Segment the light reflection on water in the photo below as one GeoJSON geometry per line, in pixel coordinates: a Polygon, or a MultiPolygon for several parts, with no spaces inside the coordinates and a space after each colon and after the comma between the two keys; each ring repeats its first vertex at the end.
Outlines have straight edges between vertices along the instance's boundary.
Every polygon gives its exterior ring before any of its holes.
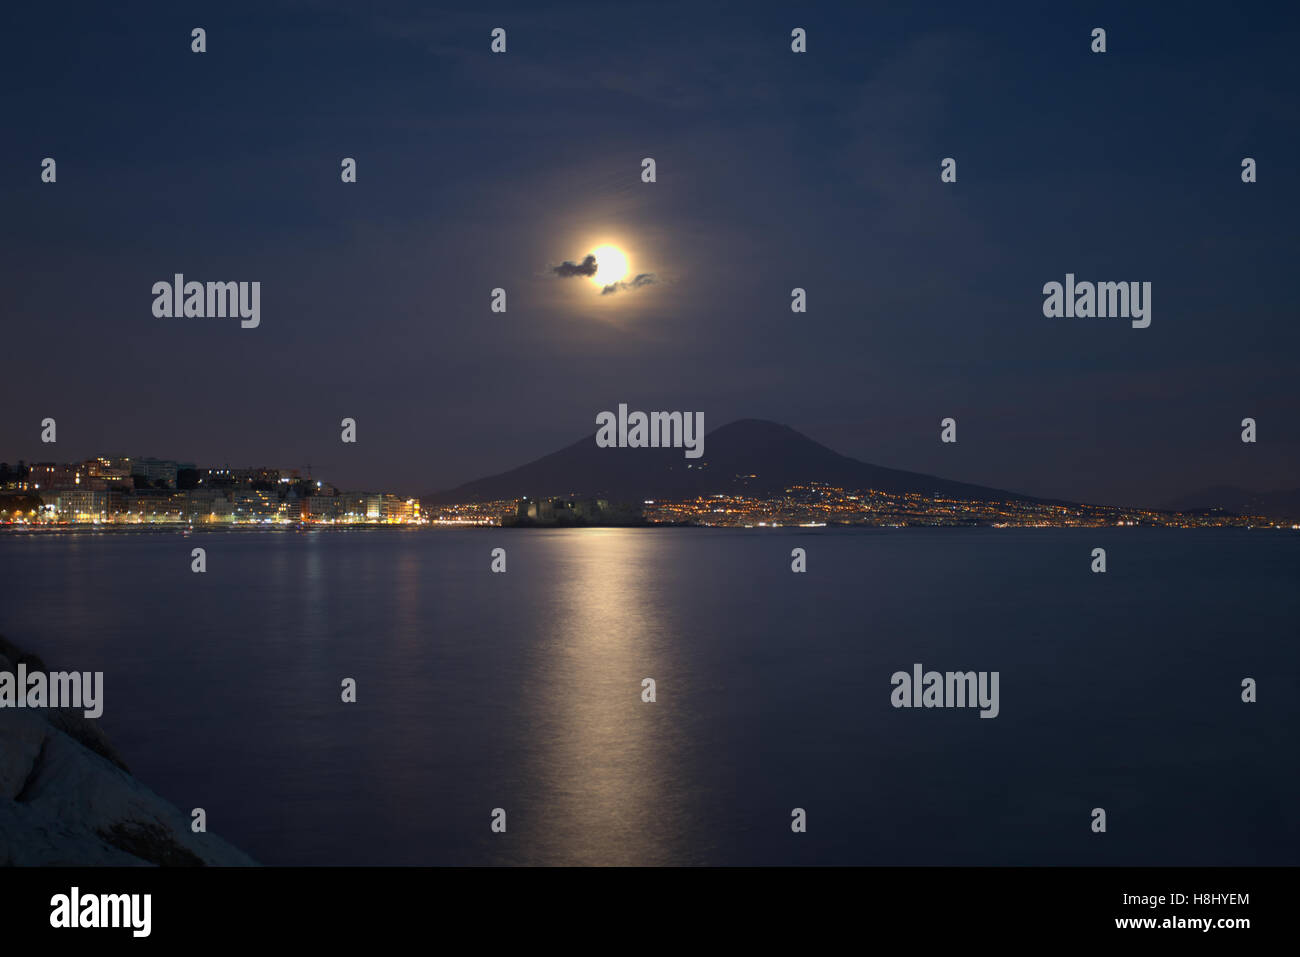
{"type": "Polygon", "coordinates": [[[1300,656],[1290,636],[1299,607],[1297,537],[1242,532],[911,530],[462,530],[0,536],[0,631],[56,666],[106,672],[104,728],[143,781],[181,807],[206,807],[211,828],[267,863],[581,863],[1300,863],[1300,839],[1289,812],[1300,796],[1291,750],[1300,704],[1276,693],[1244,707],[1235,692],[1241,677],[1296,674],[1300,656]],[[952,711],[896,711],[889,706],[889,674],[912,666],[1001,671],[1002,715],[991,721],[952,711]],[[1089,838],[1088,810],[1099,805],[1124,825],[1102,846],[1089,838]],[[1078,573],[1095,545],[1124,558],[1105,577],[1078,573]],[[809,548],[808,574],[790,574],[790,548],[809,548]],[[791,808],[808,808],[809,833],[790,834],[791,808]],[[189,550],[207,548],[209,573],[191,574],[189,550]],[[508,573],[490,573],[490,551],[507,548],[508,573]],[[357,704],[339,702],[342,678],[358,680],[357,704]],[[507,810],[507,834],[489,832],[492,808],[507,810]],[[657,679],[658,702],[641,702],[642,678],[657,679]]]}
{"type": "Polygon", "coordinates": [[[681,747],[681,723],[665,719],[673,704],[642,701],[642,678],[660,679],[683,670],[673,653],[681,645],[668,632],[675,622],[660,606],[657,588],[651,587],[667,540],[646,538],[622,529],[559,532],[548,547],[557,587],[548,593],[540,621],[540,649],[529,679],[532,729],[528,776],[539,784],[536,794],[540,856],[573,863],[663,863],[687,853],[670,823],[681,806],[672,786],[681,747]]]}

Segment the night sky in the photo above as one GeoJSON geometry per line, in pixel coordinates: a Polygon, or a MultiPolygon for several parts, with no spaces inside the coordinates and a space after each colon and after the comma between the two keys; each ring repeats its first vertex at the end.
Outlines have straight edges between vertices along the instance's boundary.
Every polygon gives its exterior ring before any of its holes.
{"type": "Polygon", "coordinates": [[[213,465],[305,466],[342,487],[421,493],[513,467],[593,433],[601,409],[703,410],[708,430],[744,416],[773,419],[865,461],[1053,498],[1157,505],[1219,483],[1265,490],[1300,486],[1300,333],[1296,325],[1298,32],[1295,8],[1110,4],[932,5],[909,11],[751,2],[713,6],[474,4],[455,10],[359,3],[6,5],[1,13],[0,312],[4,319],[0,459],[73,461],[97,454],[151,455],[213,465]],[[245,331],[233,320],[154,318],[151,286],[180,272],[197,281],[261,281],[261,327],[245,331]],[[1151,281],[1153,322],[1044,318],[1042,286],[1070,272],[1082,280],[1151,281]],[[655,282],[604,297],[589,280],[552,274],[609,240],[655,282]],[[940,444],[939,421],[957,418],[959,443],[940,444]],[[58,445],[40,444],[40,421],[57,418],[58,445]],[[342,417],[358,420],[358,444],[339,442],[342,417]],[[357,158],[358,183],[340,183],[341,158],[357,158]],[[1244,416],[1258,420],[1259,443],[1239,441],[1244,416]],[[808,53],[790,52],[791,28],[808,30],[808,53]],[[507,29],[508,53],[490,53],[491,29],[507,29]],[[958,182],[940,183],[941,158],[957,159],[958,182]],[[790,312],[794,286],[808,290],[808,313],[790,312]],[[1108,53],[1089,52],[1095,26],[1107,29],[1108,53]],[[1241,183],[1244,156],[1258,160],[1258,183],[1241,183]],[[57,159],[57,184],[39,181],[45,156],[57,159]],[[641,183],[641,158],[657,160],[657,183],[641,183]],[[490,311],[492,288],[507,289],[508,312],[490,311]],[[207,29],[207,53],[190,52],[194,26],[207,29]]]}

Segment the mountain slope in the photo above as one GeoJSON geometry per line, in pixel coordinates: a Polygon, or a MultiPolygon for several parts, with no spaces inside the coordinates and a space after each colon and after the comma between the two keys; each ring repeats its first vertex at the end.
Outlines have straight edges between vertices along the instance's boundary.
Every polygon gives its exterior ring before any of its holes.
{"type": "Polygon", "coordinates": [[[870,488],[895,493],[934,494],[981,500],[1034,500],[1029,496],[869,464],[842,455],[788,427],[767,420],[747,419],[727,424],[706,435],[703,458],[685,459],[682,449],[618,449],[597,447],[593,434],[526,465],[423,497],[430,504],[500,500],[531,496],[591,495],[621,501],[680,499],[719,493],[743,493],[762,497],[795,485],[815,481],[852,489],[870,488]]]}

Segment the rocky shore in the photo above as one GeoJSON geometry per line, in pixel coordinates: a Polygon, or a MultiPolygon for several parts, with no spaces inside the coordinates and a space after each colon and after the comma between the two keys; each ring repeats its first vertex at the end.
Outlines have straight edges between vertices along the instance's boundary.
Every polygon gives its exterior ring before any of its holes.
{"type": "MultiPolygon", "coordinates": [[[[189,814],[168,803],[131,775],[127,765],[97,725],[76,709],[0,709],[0,866],[164,865],[177,866],[244,866],[256,864],[251,858],[212,833],[192,833],[189,814]]],[[[28,671],[48,671],[40,658],[24,652],[0,636],[0,671],[15,672],[19,663],[25,663],[28,671]]]]}

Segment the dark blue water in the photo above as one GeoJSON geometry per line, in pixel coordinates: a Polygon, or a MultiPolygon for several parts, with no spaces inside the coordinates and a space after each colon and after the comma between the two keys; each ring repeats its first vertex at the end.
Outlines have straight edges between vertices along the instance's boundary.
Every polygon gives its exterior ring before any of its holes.
{"type": "Polygon", "coordinates": [[[1082,864],[1299,864],[1300,534],[1238,530],[468,530],[0,535],[0,633],[44,656],[49,667],[105,671],[105,728],[139,778],[182,808],[206,808],[210,828],[269,864],[688,863],[1082,864]],[[976,709],[893,709],[889,676],[918,662],[933,670],[1000,671],[1000,716],[981,720],[976,709]],[[790,573],[790,548],[808,549],[808,573],[790,573]],[[190,573],[190,548],[207,548],[208,573],[190,573]],[[1107,548],[1109,572],[1090,573],[1090,550],[1107,548]],[[508,573],[490,573],[490,550],[507,548],[508,573]],[[1241,703],[1241,679],[1259,681],[1259,703],[1241,703]],[[358,703],[340,702],[342,678],[357,679],[358,703]],[[808,833],[791,833],[792,808],[807,810],[808,833]],[[1107,833],[1091,833],[1092,808],[1107,809],[1107,833]],[[641,678],[656,678],[658,701],[641,702],[641,678]],[[506,809],[507,833],[490,832],[490,812],[506,809]]]}

